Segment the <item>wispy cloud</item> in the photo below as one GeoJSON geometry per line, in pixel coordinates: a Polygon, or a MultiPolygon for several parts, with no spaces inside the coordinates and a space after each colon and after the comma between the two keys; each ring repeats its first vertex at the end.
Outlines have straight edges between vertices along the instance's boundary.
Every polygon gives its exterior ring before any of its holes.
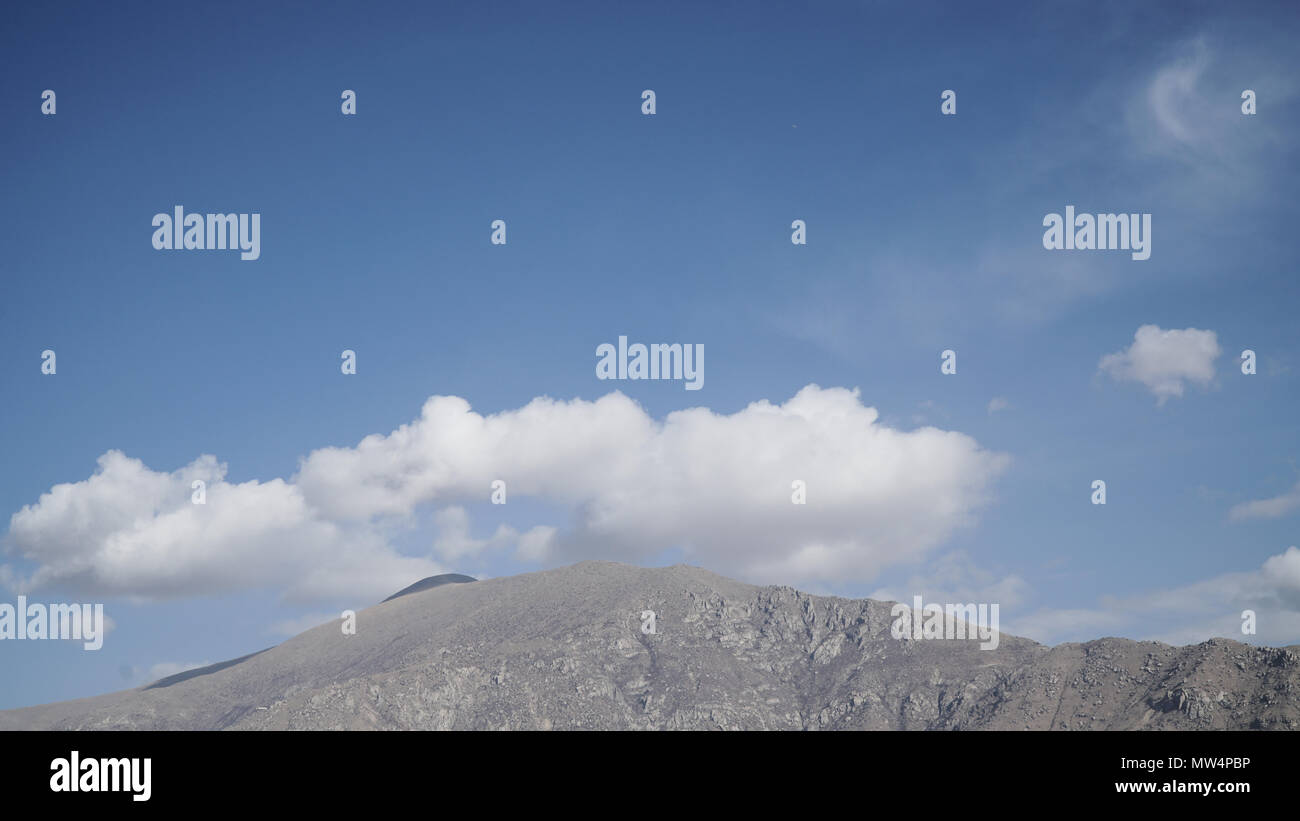
{"type": "Polygon", "coordinates": [[[1235,505],[1229,510],[1229,518],[1235,521],[1254,519],[1269,519],[1282,517],[1300,508],[1300,481],[1291,490],[1271,498],[1246,502],[1235,505]]]}
{"type": "Polygon", "coordinates": [[[1256,571],[1226,573],[1181,587],[1122,597],[1104,596],[1096,608],[1042,609],[1022,616],[1013,611],[1001,614],[1006,631],[1051,643],[1095,638],[1104,633],[1181,644],[1197,642],[1216,636],[1261,643],[1287,642],[1300,633],[1300,549],[1294,546],[1267,559],[1256,571]],[[1243,610],[1255,611],[1257,634],[1244,636],[1241,631],[1243,610]]]}

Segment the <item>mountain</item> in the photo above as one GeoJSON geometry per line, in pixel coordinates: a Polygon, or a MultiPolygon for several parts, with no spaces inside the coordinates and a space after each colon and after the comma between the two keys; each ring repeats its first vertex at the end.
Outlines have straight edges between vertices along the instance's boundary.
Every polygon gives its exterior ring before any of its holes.
{"type": "Polygon", "coordinates": [[[479,581],[433,577],[357,614],[356,635],[344,635],[338,622],[327,623],[262,652],[130,690],[86,699],[0,712],[0,729],[1002,729],[1300,729],[1300,648],[1255,648],[1222,638],[1184,647],[1111,638],[1049,647],[1002,633],[997,649],[981,650],[976,640],[920,640],[891,638],[891,603],[807,595],[789,587],[755,587],[688,566],[646,569],[605,562],[588,562],[550,571],[479,581]],[[655,633],[642,633],[644,610],[655,611],[655,633]]]}
{"type": "Polygon", "coordinates": [[[408,595],[446,584],[474,582],[475,578],[465,575],[453,573],[427,577],[403,589],[383,600],[385,602],[391,601],[402,596],[408,595]]]}

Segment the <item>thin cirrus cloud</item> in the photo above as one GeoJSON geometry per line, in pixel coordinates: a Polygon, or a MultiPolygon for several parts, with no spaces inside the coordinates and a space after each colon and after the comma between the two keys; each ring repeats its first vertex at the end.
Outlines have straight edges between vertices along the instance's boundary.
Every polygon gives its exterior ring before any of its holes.
{"type": "Polygon", "coordinates": [[[967,552],[959,550],[937,557],[930,561],[922,572],[913,575],[903,584],[873,591],[868,597],[879,601],[911,602],[913,596],[920,595],[925,601],[995,603],[1003,610],[1013,611],[1021,606],[1031,593],[1029,585],[1021,576],[1014,574],[1000,577],[975,562],[967,552]]]}
{"type": "Polygon", "coordinates": [[[1214,362],[1222,353],[1215,332],[1193,328],[1164,330],[1155,325],[1143,325],[1135,333],[1133,342],[1126,350],[1102,356],[1098,369],[1118,381],[1131,381],[1141,383],[1155,396],[1161,405],[1171,397],[1182,397],[1189,383],[1207,388],[1215,376],[1214,362]]]}
{"type": "Polygon", "coordinates": [[[1271,164],[1260,160],[1290,143],[1286,129],[1264,117],[1242,116],[1242,94],[1248,87],[1258,95],[1259,106],[1280,109],[1290,106],[1300,88],[1292,64],[1278,61],[1275,55],[1286,50],[1259,49],[1246,42],[1212,44],[1204,35],[1174,45],[1168,58],[1156,70],[1139,95],[1130,100],[1125,120],[1129,137],[1145,162],[1154,156],[1178,165],[1179,173],[1162,177],[1158,187],[1173,205],[1207,212],[1222,211],[1242,199],[1253,199],[1262,181],[1273,173],[1271,164]]]}
{"type": "Polygon", "coordinates": [[[1203,641],[1211,635],[1242,639],[1241,629],[1246,611],[1254,613],[1257,632],[1253,639],[1266,644],[1291,641],[1300,629],[1300,548],[1293,546],[1267,558],[1257,570],[1226,573],[1175,588],[1122,597],[1103,597],[1099,608],[1060,609],[1045,608],[1022,616],[1015,612],[1002,614],[1003,626],[1009,632],[1048,642],[1090,639],[1103,632],[1180,644],[1203,641]]]}
{"type": "Polygon", "coordinates": [[[675,547],[709,568],[764,582],[868,580],[886,566],[917,561],[974,518],[992,500],[992,485],[1008,464],[1008,456],[983,449],[969,435],[928,427],[906,432],[880,424],[877,409],[862,404],[858,391],[810,385],[781,405],[761,400],[727,416],[702,407],[676,411],[657,421],[618,391],[592,401],[537,398],[520,408],[482,416],[459,396],[432,396],[415,420],[386,435],[370,435],[351,448],[323,448],[307,455],[293,479],[230,483],[215,457],[205,455],[179,471],[159,473],[115,450],[103,455],[94,476],[55,487],[11,517],[8,551],[36,567],[26,578],[12,565],[0,566],[0,581],[32,587],[56,584],[105,595],[169,598],[254,588],[275,588],[292,601],[348,595],[384,595],[424,576],[446,571],[442,563],[492,548],[512,547],[520,560],[551,563],[594,557],[636,562],[675,547]],[[502,526],[488,539],[473,539],[462,504],[486,500],[493,480],[507,481],[510,499],[530,496],[562,509],[568,523],[539,522],[523,532],[502,526]],[[401,555],[388,537],[423,506],[437,507],[438,535],[428,557],[401,555]],[[195,477],[207,481],[207,504],[191,504],[190,485],[195,477]],[[794,480],[805,482],[807,504],[792,504],[794,480]]]}
{"type": "Polygon", "coordinates": [[[1300,481],[1295,486],[1285,493],[1266,499],[1249,501],[1235,505],[1229,510],[1229,519],[1236,521],[1255,519],[1268,519],[1279,518],[1300,509],[1300,481]]]}

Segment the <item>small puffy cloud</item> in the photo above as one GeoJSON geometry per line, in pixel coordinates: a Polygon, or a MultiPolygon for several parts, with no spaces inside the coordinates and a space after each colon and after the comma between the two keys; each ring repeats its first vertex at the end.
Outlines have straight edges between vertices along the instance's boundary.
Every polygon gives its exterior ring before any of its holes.
{"type": "Polygon", "coordinates": [[[1008,400],[1002,397],[995,397],[988,402],[987,411],[990,414],[1010,408],[1010,404],[1008,400]]]}
{"type": "Polygon", "coordinates": [[[1293,545],[1283,553],[1270,557],[1263,565],[1262,574],[1277,595],[1294,609],[1300,610],[1300,549],[1293,545]]]}
{"type": "Polygon", "coordinates": [[[1182,397],[1187,383],[1207,387],[1215,375],[1214,364],[1221,352],[1215,332],[1191,328],[1180,330],[1164,330],[1155,325],[1143,325],[1136,331],[1132,345],[1126,350],[1103,356],[1099,363],[1099,369],[1119,381],[1135,381],[1141,383],[1157,397],[1159,405],[1171,397],[1182,397]]]}
{"type": "Polygon", "coordinates": [[[1271,498],[1246,502],[1235,505],[1230,509],[1229,516],[1233,521],[1264,518],[1268,519],[1282,517],[1300,508],[1300,481],[1292,489],[1280,495],[1271,498]]]}

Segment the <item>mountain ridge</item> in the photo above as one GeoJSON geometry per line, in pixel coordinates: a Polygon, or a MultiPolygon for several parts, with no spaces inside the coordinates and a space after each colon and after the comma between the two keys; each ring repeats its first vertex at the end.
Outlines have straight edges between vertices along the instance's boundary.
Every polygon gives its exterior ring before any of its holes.
{"type": "Polygon", "coordinates": [[[272,647],[180,681],[71,701],[0,712],[0,729],[1264,729],[1300,729],[1300,657],[1294,648],[1262,648],[1218,638],[1183,647],[1111,637],[1049,647],[1004,632],[996,649],[980,650],[978,641],[893,639],[891,602],[810,595],[786,586],[757,587],[692,567],[642,568],[607,562],[585,562],[563,568],[465,583],[445,583],[390,598],[357,614],[357,635],[343,635],[338,622],[328,622],[272,647]],[[655,634],[642,633],[643,611],[655,611],[655,634]]]}

